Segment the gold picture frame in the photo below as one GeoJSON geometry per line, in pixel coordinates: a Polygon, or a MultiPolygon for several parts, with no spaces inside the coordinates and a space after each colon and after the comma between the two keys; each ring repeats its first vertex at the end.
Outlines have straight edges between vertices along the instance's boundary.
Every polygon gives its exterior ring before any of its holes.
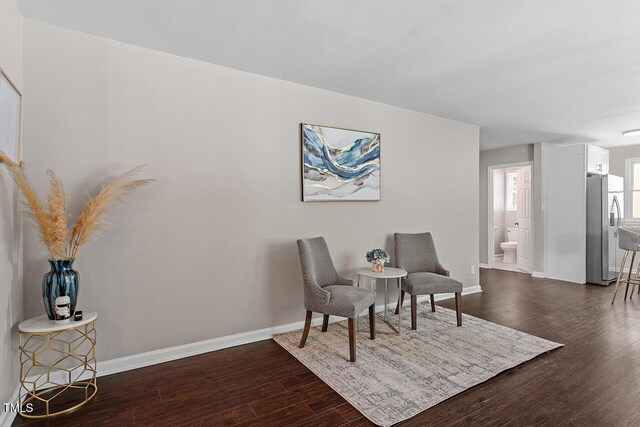
{"type": "Polygon", "coordinates": [[[380,150],[381,140],[381,133],[339,127],[304,123],[300,123],[301,171],[301,201],[306,202],[351,201],[381,201],[381,154],[380,150]]]}
{"type": "Polygon", "coordinates": [[[23,98],[21,92],[9,76],[4,69],[0,68],[0,149],[14,162],[19,163],[22,157],[22,116],[23,98]]]}

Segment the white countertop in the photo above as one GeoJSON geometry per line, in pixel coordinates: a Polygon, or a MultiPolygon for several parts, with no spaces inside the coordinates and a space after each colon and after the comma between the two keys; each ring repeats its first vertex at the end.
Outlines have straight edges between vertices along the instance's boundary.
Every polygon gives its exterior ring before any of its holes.
{"type": "Polygon", "coordinates": [[[407,271],[397,268],[389,267],[385,267],[383,272],[375,272],[369,267],[367,268],[360,268],[355,270],[355,273],[358,275],[379,279],[399,278],[403,277],[407,275],[407,271]]]}
{"type": "Polygon", "coordinates": [[[72,319],[67,323],[57,324],[54,320],[50,320],[47,315],[38,316],[21,322],[18,327],[19,331],[25,333],[43,333],[67,330],[76,328],[92,322],[97,318],[97,312],[89,312],[83,311],[83,319],[79,321],[75,321],[72,319]]]}

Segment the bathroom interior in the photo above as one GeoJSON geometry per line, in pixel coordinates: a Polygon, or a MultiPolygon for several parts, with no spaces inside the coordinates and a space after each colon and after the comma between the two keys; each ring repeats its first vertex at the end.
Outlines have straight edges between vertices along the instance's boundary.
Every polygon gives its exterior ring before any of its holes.
{"type": "MultiPolygon", "coordinates": [[[[523,211],[530,211],[530,191],[523,191],[522,187],[525,183],[517,181],[530,176],[531,165],[499,168],[492,169],[493,179],[493,207],[492,211],[493,247],[493,268],[513,271],[526,272],[522,264],[518,266],[518,252],[525,253],[525,248],[521,247],[519,252],[518,245],[529,244],[519,240],[526,240],[521,238],[523,225],[523,211]],[[519,203],[527,206],[518,206],[519,203]]],[[[526,215],[528,222],[530,217],[526,215]]],[[[528,185],[530,190],[530,181],[528,185]]]]}

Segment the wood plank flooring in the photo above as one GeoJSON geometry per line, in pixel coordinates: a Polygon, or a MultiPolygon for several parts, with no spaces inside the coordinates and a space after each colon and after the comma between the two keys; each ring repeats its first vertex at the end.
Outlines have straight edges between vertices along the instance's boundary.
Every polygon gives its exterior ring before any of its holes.
{"type": "MultiPolygon", "coordinates": [[[[640,297],[625,303],[620,297],[614,306],[610,305],[613,287],[588,286],[543,279],[533,279],[528,275],[497,270],[481,270],[482,293],[462,297],[462,312],[564,344],[565,347],[546,354],[500,375],[444,402],[405,422],[402,426],[483,426],[490,425],[521,426],[531,425],[606,426],[640,425],[640,297]]],[[[267,340],[140,369],[98,378],[99,392],[95,399],[85,407],[74,413],[42,422],[30,422],[17,416],[14,425],[79,426],[91,425],[218,426],[367,426],[372,425],[342,398],[272,340],[267,340]]],[[[452,309],[455,301],[447,300],[438,304],[452,309]]]]}

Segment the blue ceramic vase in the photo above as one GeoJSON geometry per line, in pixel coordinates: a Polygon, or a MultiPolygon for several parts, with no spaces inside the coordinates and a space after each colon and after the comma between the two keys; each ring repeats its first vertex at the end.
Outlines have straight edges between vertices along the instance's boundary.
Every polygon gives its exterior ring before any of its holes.
{"type": "Polygon", "coordinates": [[[55,302],[57,297],[62,296],[68,296],[70,299],[70,313],[72,317],[76,307],[79,282],[79,273],[71,268],[75,259],[50,259],[49,262],[51,269],[43,278],[42,287],[43,299],[46,312],[49,319],[55,320],[55,302]]]}

